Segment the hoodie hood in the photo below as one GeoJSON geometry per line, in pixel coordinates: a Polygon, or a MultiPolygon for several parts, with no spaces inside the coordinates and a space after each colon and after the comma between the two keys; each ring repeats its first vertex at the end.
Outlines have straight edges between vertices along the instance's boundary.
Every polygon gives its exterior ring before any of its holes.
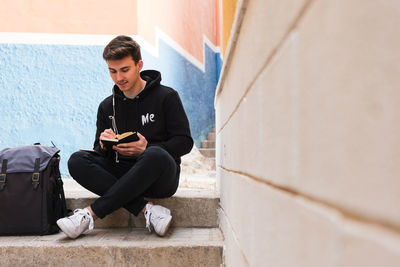
{"type": "MultiPolygon", "coordinates": [[[[142,97],[146,96],[149,92],[150,91],[160,85],[161,79],[161,74],[159,71],[153,70],[145,70],[140,73],[141,78],[146,81],[146,85],[144,89],[138,94],[142,97]]],[[[113,90],[114,93],[117,98],[121,98],[121,99],[125,98],[125,96],[122,91],[121,91],[117,85],[114,85],[113,90]]]]}

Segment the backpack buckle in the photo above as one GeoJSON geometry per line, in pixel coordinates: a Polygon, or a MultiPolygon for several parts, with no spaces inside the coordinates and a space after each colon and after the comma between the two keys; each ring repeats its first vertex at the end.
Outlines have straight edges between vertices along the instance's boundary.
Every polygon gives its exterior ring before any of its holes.
{"type": "Polygon", "coordinates": [[[38,172],[34,172],[32,175],[32,183],[35,190],[38,188],[39,184],[40,173],[38,172]]]}

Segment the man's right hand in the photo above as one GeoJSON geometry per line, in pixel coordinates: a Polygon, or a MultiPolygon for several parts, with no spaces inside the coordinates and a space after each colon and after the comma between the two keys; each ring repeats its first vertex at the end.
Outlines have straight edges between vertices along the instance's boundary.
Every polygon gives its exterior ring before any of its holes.
{"type": "Polygon", "coordinates": [[[112,129],[107,129],[105,130],[100,134],[100,145],[103,150],[103,143],[101,141],[103,138],[113,139],[117,138],[117,136],[113,131],[112,129]]]}

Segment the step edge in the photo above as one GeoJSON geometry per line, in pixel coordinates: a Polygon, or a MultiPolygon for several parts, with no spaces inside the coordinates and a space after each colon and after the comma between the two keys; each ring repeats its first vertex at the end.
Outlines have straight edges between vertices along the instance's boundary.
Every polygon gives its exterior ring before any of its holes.
{"type": "Polygon", "coordinates": [[[126,228],[122,229],[110,228],[99,228],[91,231],[74,240],[67,237],[61,232],[56,234],[44,236],[2,236],[2,240],[0,244],[2,248],[18,248],[22,247],[27,248],[35,247],[48,248],[82,247],[90,248],[103,247],[113,248],[114,247],[126,247],[144,249],[154,248],[175,247],[173,248],[190,246],[197,247],[222,247],[224,243],[224,239],[222,231],[217,227],[208,228],[206,227],[174,227],[172,232],[165,237],[158,237],[153,233],[143,234],[149,230],[142,228],[126,228]],[[116,238],[114,240],[106,239],[110,242],[108,245],[102,237],[97,240],[93,240],[96,234],[107,233],[120,230],[127,230],[127,234],[135,234],[134,231],[146,236],[150,239],[138,240],[120,239],[116,238]],[[195,232],[193,238],[181,240],[174,239],[173,234],[174,230],[182,230],[185,229],[190,229],[195,232]],[[212,240],[203,240],[199,238],[196,241],[196,232],[200,232],[202,230],[209,230],[209,235],[213,235],[212,240]]]}

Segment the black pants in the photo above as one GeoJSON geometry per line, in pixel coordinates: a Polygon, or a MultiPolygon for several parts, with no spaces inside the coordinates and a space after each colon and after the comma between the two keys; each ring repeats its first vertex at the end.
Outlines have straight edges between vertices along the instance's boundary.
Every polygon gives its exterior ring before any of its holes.
{"type": "Polygon", "coordinates": [[[91,204],[91,208],[98,218],[102,218],[116,210],[122,207],[137,216],[147,203],[144,197],[159,198],[170,197],[176,192],[179,182],[180,167],[175,161],[169,153],[162,148],[155,146],[147,148],[135,161],[120,160],[120,162],[111,161],[97,154],[85,151],[79,151],[72,154],[68,162],[69,171],[72,177],[81,185],[85,188],[101,197],[91,204]]]}

